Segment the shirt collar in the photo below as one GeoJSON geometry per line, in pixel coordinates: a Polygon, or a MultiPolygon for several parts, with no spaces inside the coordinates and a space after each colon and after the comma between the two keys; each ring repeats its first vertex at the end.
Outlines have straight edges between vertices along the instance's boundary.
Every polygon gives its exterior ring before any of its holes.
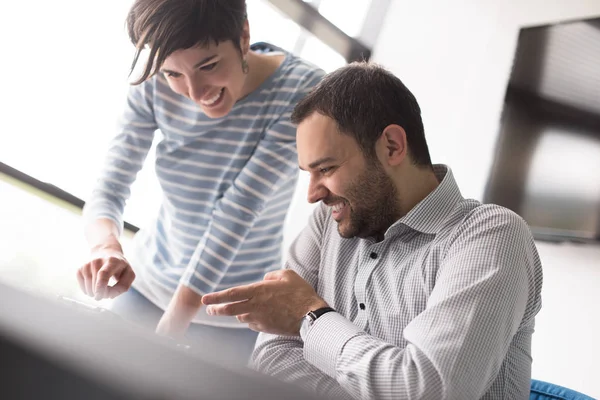
{"type": "Polygon", "coordinates": [[[400,225],[404,225],[417,231],[428,234],[435,234],[439,232],[448,216],[454,208],[456,204],[463,199],[457,184],[449,167],[442,164],[437,164],[433,166],[434,172],[440,184],[421,201],[387,230],[385,236],[392,234],[398,229],[400,225]]]}

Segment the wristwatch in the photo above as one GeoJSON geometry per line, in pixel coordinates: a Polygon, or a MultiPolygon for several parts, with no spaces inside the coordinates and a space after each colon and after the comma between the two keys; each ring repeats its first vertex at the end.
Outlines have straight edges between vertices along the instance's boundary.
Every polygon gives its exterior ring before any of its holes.
{"type": "Polygon", "coordinates": [[[328,312],[335,312],[334,308],[328,307],[324,307],[313,311],[309,311],[303,318],[300,329],[300,335],[303,340],[305,339],[308,332],[314,323],[319,317],[328,312]]]}

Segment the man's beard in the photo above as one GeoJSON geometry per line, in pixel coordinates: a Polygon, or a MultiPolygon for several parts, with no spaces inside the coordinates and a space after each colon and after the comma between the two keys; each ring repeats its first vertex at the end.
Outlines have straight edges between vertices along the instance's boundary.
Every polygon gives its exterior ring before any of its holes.
{"type": "MultiPolygon", "coordinates": [[[[392,180],[385,172],[377,160],[369,161],[364,171],[354,180],[350,184],[346,190],[346,198],[340,198],[350,209],[347,217],[338,223],[338,233],[345,238],[358,237],[362,238],[371,237],[382,239],[385,232],[400,216],[397,190],[392,180]]],[[[336,199],[327,202],[332,204],[336,199]]]]}

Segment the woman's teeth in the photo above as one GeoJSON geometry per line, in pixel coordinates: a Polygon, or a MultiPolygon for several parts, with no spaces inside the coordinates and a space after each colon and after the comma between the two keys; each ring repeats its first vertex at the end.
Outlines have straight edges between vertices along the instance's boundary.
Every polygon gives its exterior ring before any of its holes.
{"type": "Polygon", "coordinates": [[[221,89],[216,95],[206,100],[202,100],[201,103],[201,104],[209,106],[215,103],[220,97],[224,89],[221,89]]]}

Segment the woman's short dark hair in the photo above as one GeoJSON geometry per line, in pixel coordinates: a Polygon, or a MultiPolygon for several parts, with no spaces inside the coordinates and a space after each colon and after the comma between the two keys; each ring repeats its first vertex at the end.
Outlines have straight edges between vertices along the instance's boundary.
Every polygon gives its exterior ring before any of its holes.
{"type": "Polygon", "coordinates": [[[431,166],[431,160],[425,137],[420,108],[416,99],[400,79],[379,65],[365,62],[354,62],[329,74],[305,97],[297,104],[291,117],[293,123],[298,124],[315,112],[331,118],[335,121],[340,132],[354,137],[366,157],[370,159],[375,159],[375,144],[386,127],[392,124],[402,126],[406,132],[409,153],[415,165],[431,166]]]}
{"type": "Polygon", "coordinates": [[[130,9],[126,22],[129,36],[136,49],[131,71],[135,68],[142,50],[148,45],[150,51],[142,76],[133,84],[139,84],[157,72],[167,57],[175,51],[183,49],[231,40],[240,51],[240,40],[247,17],[245,0],[136,0],[130,9]]]}

